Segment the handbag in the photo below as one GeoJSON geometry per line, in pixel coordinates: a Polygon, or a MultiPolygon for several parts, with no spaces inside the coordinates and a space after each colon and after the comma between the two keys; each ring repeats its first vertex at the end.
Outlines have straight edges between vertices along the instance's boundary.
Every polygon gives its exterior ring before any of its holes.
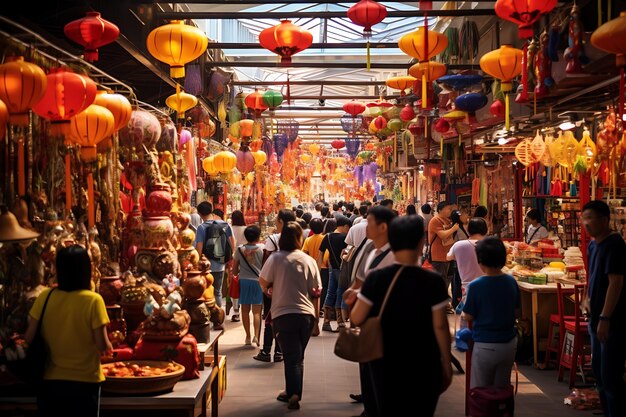
{"type": "Polygon", "coordinates": [[[340,327],[339,332],[334,349],[334,353],[338,356],[349,361],[364,363],[382,358],[384,353],[383,344],[383,335],[381,323],[381,318],[391,292],[397,280],[404,268],[404,265],[396,273],[387,291],[378,316],[368,318],[360,327],[340,327]]]}
{"type": "Polygon", "coordinates": [[[56,289],[52,289],[46,297],[33,339],[26,349],[24,358],[7,362],[7,366],[14,375],[21,380],[29,384],[37,384],[42,380],[45,371],[48,354],[48,347],[42,335],[41,330],[43,319],[48,302],[52,293],[56,289]]]}
{"type": "Polygon", "coordinates": [[[356,259],[357,259],[357,256],[364,246],[368,239],[364,238],[358,247],[353,247],[346,257],[341,263],[338,281],[339,288],[346,289],[350,287],[352,283],[352,277],[356,259]]]}

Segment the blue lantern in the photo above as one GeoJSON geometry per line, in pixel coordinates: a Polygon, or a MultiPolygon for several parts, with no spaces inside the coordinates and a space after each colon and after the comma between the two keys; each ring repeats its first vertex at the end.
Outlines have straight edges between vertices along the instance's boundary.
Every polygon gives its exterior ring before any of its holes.
{"type": "Polygon", "coordinates": [[[470,113],[472,113],[485,106],[488,102],[488,97],[481,93],[468,93],[458,96],[455,100],[455,109],[463,111],[470,113]]]}
{"type": "Polygon", "coordinates": [[[358,153],[360,149],[360,139],[356,137],[349,137],[344,140],[345,142],[346,151],[351,158],[354,159],[358,153]]]}
{"type": "Polygon", "coordinates": [[[437,83],[441,85],[445,88],[449,90],[461,91],[467,89],[473,85],[481,83],[484,78],[480,75],[471,74],[467,75],[459,74],[455,74],[453,75],[446,75],[441,77],[436,80],[437,83]]]}
{"type": "Polygon", "coordinates": [[[278,157],[280,163],[282,161],[282,157],[284,152],[287,148],[289,144],[289,141],[287,136],[283,133],[279,133],[275,135],[274,136],[274,149],[278,157]]]}
{"type": "Polygon", "coordinates": [[[340,120],[343,131],[350,134],[354,135],[361,127],[363,119],[362,115],[353,116],[348,114],[343,115],[340,120]]]}

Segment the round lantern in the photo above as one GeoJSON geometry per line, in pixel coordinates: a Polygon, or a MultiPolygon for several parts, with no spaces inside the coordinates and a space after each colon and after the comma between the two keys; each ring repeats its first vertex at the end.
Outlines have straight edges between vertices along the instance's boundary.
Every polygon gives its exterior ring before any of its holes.
{"type": "Polygon", "coordinates": [[[392,132],[396,132],[402,129],[403,127],[403,123],[401,119],[397,118],[394,118],[389,120],[387,124],[387,128],[391,130],[392,132]]]}
{"type": "Polygon", "coordinates": [[[430,61],[425,62],[419,62],[411,66],[408,71],[409,74],[417,79],[421,79],[425,74],[427,81],[434,81],[443,76],[447,73],[447,69],[446,65],[438,62],[430,61]]]}
{"type": "Polygon", "coordinates": [[[357,101],[353,100],[349,102],[348,102],[343,105],[343,110],[347,113],[354,117],[358,116],[359,115],[365,111],[366,107],[365,105],[357,101]]]}
{"type": "Polygon", "coordinates": [[[540,19],[541,15],[548,13],[555,7],[557,0],[497,0],[494,8],[497,15],[501,18],[512,22],[518,25],[518,35],[520,39],[529,38],[533,36],[533,24],[540,19]]]}
{"type": "Polygon", "coordinates": [[[217,174],[218,172],[214,164],[214,156],[210,156],[202,160],[202,166],[204,170],[208,175],[212,176],[217,174]]]}
{"type": "Polygon", "coordinates": [[[454,74],[450,75],[446,75],[442,76],[437,79],[437,83],[443,87],[448,90],[460,91],[465,90],[476,84],[480,84],[483,80],[483,76],[475,74],[454,74]]]}
{"type": "Polygon", "coordinates": [[[187,143],[192,140],[192,135],[190,131],[186,129],[182,129],[179,135],[179,145],[181,148],[187,143]]]}
{"type": "Polygon", "coordinates": [[[387,15],[387,10],[385,6],[381,5],[374,1],[370,0],[362,0],[349,8],[347,12],[348,18],[355,24],[364,27],[363,36],[368,40],[372,34],[372,26],[382,22],[387,15]]]}
{"type": "Polygon", "coordinates": [[[120,33],[119,28],[114,24],[102,18],[99,12],[87,12],[86,17],[75,20],[65,25],[64,30],[65,35],[73,41],[83,46],[85,49],[84,57],[86,61],[91,62],[98,60],[98,48],[111,43],[117,39],[120,33]]]}
{"type": "Polygon", "coordinates": [[[345,147],[345,142],[342,140],[336,139],[331,142],[331,146],[335,149],[337,150],[341,149],[345,147]]]}
{"type": "Polygon", "coordinates": [[[415,137],[424,135],[425,131],[425,128],[423,124],[417,123],[411,123],[408,127],[409,132],[415,137]]]}
{"type": "Polygon", "coordinates": [[[402,121],[407,122],[415,118],[416,114],[412,105],[410,104],[406,104],[405,106],[400,112],[399,116],[402,121]]]}
{"type": "Polygon", "coordinates": [[[255,117],[260,117],[261,113],[269,107],[265,102],[263,93],[256,90],[254,92],[247,95],[244,102],[247,107],[254,112],[255,117]]]}
{"type": "Polygon", "coordinates": [[[96,145],[102,140],[114,132],[115,124],[115,120],[113,115],[107,108],[93,104],[71,119],[69,140],[81,146],[81,160],[88,162],[95,161],[96,157],[96,145]]]}
{"type": "Polygon", "coordinates": [[[177,113],[177,119],[185,119],[185,111],[186,111],[196,106],[199,100],[194,96],[186,93],[182,91],[179,84],[177,84],[176,89],[176,93],[171,95],[167,97],[165,101],[166,105],[177,113]]]}
{"type": "Polygon", "coordinates": [[[485,106],[488,102],[487,96],[481,93],[468,93],[458,96],[455,100],[455,108],[459,110],[472,113],[476,111],[485,106]]]}
{"type": "Polygon", "coordinates": [[[232,152],[226,151],[221,151],[214,156],[213,162],[215,167],[218,172],[223,173],[228,173],[232,171],[235,167],[237,162],[237,158],[232,152]]]}
{"type": "Polygon", "coordinates": [[[253,154],[249,151],[245,151],[239,150],[236,154],[236,167],[242,174],[246,174],[254,169],[255,163],[255,159],[253,154]]]}
{"type": "Polygon", "coordinates": [[[69,120],[94,102],[97,89],[96,85],[92,80],[85,76],[71,72],[70,70],[64,68],[60,68],[51,71],[47,76],[47,86],[44,95],[40,101],[33,107],[33,111],[41,117],[51,121],[54,133],[68,133],[69,129],[69,120]]]}
{"type": "Polygon", "coordinates": [[[304,153],[299,156],[299,158],[301,163],[306,165],[306,164],[310,163],[312,158],[311,155],[304,153]]]}
{"type": "Polygon", "coordinates": [[[439,133],[443,133],[448,132],[450,128],[450,124],[449,123],[446,119],[442,117],[435,122],[434,127],[435,131],[439,133]]]}
{"type": "Polygon", "coordinates": [[[400,90],[402,96],[406,95],[405,90],[411,88],[416,80],[416,78],[409,76],[398,76],[396,77],[392,77],[386,80],[386,84],[388,87],[400,90]]]}
{"type": "Polygon", "coordinates": [[[509,45],[502,45],[498,50],[494,50],[482,56],[480,60],[480,66],[483,71],[497,79],[501,80],[501,89],[505,96],[505,124],[507,131],[509,128],[509,97],[507,93],[511,91],[512,87],[512,80],[521,73],[522,69],[521,61],[523,52],[509,45]]]}
{"type": "Polygon", "coordinates": [[[161,136],[161,125],[156,116],[149,112],[144,110],[139,109],[132,111],[130,120],[127,125],[120,129],[120,144],[129,148],[133,147],[137,150],[141,150],[144,144],[148,149],[152,149],[161,136]]]}
{"type": "Polygon", "coordinates": [[[621,11],[620,16],[607,22],[596,29],[591,36],[591,44],[598,49],[611,53],[616,54],[616,64],[620,69],[621,76],[619,98],[619,113],[622,117],[624,110],[624,69],[626,66],[626,42],[624,42],[626,35],[626,11],[621,11]]]}
{"type": "Polygon", "coordinates": [[[4,102],[0,100],[0,139],[3,139],[6,134],[6,128],[9,118],[9,113],[5,103],[4,102]]]}
{"type": "Polygon", "coordinates": [[[97,91],[93,104],[96,104],[106,108],[113,114],[115,121],[115,125],[114,130],[116,131],[127,125],[131,117],[132,111],[132,106],[126,97],[122,95],[103,91],[97,91]]]}
{"type": "Polygon", "coordinates": [[[255,162],[255,166],[262,166],[267,160],[267,155],[264,151],[260,150],[252,152],[252,154],[255,162]]]}
{"type": "Polygon", "coordinates": [[[240,121],[239,122],[239,136],[240,138],[247,137],[251,137],[253,133],[254,121],[250,119],[244,119],[240,121]]]}
{"type": "Polygon", "coordinates": [[[312,155],[316,155],[318,154],[320,150],[320,146],[319,143],[312,143],[308,145],[308,149],[309,151],[312,155]]]}
{"type": "Polygon", "coordinates": [[[283,20],[280,24],[266,29],[260,32],[259,37],[259,41],[262,46],[270,51],[275,53],[281,57],[281,64],[290,64],[293,55],[308,48],[313,43],[313,37],[311,33],[304,29],[292,24],[290,20],[283,20]]]}
{"type": "Polygon", "coordinates": [[[183,20],[174,20],[170,23],[159,27],[151,31],[147,38],[147,48],[151,55],[157,59],[170,65],[170,76],[173,78],[181,78],[185,76],[184,64],[193,61],[204,53],[208,45],[208,38],[202,30],[196,27],[184,24],[183,20]]]}
{"type": "Polygon", "coordinates": [[[283,101],[283,95],[279,92],[272,90],[268,90],[263,93],[262,97],[264,104],[272,111],[281,105],[283,101]]]}
{"type": "Polygon", "coordinates": [[[376,129],[379,130],[383,129],[387,127],[387,120],[386,118],[382,116],[377,116],[373,121],[373,123],[376,129]]]}
{"type": "Polygon", "coordinates": [[[28,126],[28,110],[40,101],[45,94],[47,85],[47,78],[45,72],[38,66],[31,63],[25,62],[23,57],[7,57],[4,63],[0,65],[0,98],[7,106],[9,113],[9,122],[14,125],[23,126],[28,126]]]}

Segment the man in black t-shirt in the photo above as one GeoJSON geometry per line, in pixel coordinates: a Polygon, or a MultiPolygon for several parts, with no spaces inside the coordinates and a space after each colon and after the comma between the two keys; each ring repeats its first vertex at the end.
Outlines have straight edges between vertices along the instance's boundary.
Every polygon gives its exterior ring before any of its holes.
{"type": "Polygon", "coordinates": [[[331,310],[334,309],[337,317],[337,322],[339,327],[344,327],[345,323],[341,311],[343,293],[338,286],[342,252],[347,246],[345,239],[348,231],[351,225],[351,221],[346,217],[342,215],[337,220],[337,229],[332,233],[327,234],[321,242],[318,257],[318,264],[321,264],[326,251],[329,251],[329,281],[326,298],[324,301],[324,321],[322,331],[332,331],[329,319],[331,310]]]}

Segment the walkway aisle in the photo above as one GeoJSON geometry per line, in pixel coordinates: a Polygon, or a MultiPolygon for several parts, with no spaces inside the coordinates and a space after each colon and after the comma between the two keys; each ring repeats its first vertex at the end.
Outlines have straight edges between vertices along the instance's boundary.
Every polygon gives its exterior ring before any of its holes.
{"type": "MultiPolygon", "coordinates": [[[[225,333],[220,340],[220,354],[227,355],[227,387],[225,396],[220,405],[220,417],[278,417],[287,415],[305,417],[347,417],[360,415],[363,405],[352,403],[348,395],[359,391],[358,365],[340,359],[332,353],[336,335],[323,331],[319,337],[312,338],[308,346],[305,361],[305,377],[303,397],[300,411],[288,410],[286,404],[276,400],[277,394],[284,388],[283,363],[262,363],[251,358],[258,352],[257,346],[243,346],[245,335],[241,323],[234,323],[227,317],[225,333]]],[[[562,403],[569,390],[566,382],[558,383],[555,370],[539,371],[529,366],[520,366],[519,389],[516,400],[516,417],[556,416],[561,417],[592,417],[592,412],[574,410],[562,403]]],[[[440,397],[436,417],[464,417],[464,390],[465,376],[454,370],[453,385],[440,397]]],[[[410,399],[397,399],[406,401],[407,415],[419,417],[419,406],[410,399]]],[[[465,354],[452,349],[456,357],[465,364],[465,354]]],[[[426,374],[406,377],[428,379],[426,374]]],[[[419,358],[407,358],[407,360],[419,360],[419,358]]]]}

